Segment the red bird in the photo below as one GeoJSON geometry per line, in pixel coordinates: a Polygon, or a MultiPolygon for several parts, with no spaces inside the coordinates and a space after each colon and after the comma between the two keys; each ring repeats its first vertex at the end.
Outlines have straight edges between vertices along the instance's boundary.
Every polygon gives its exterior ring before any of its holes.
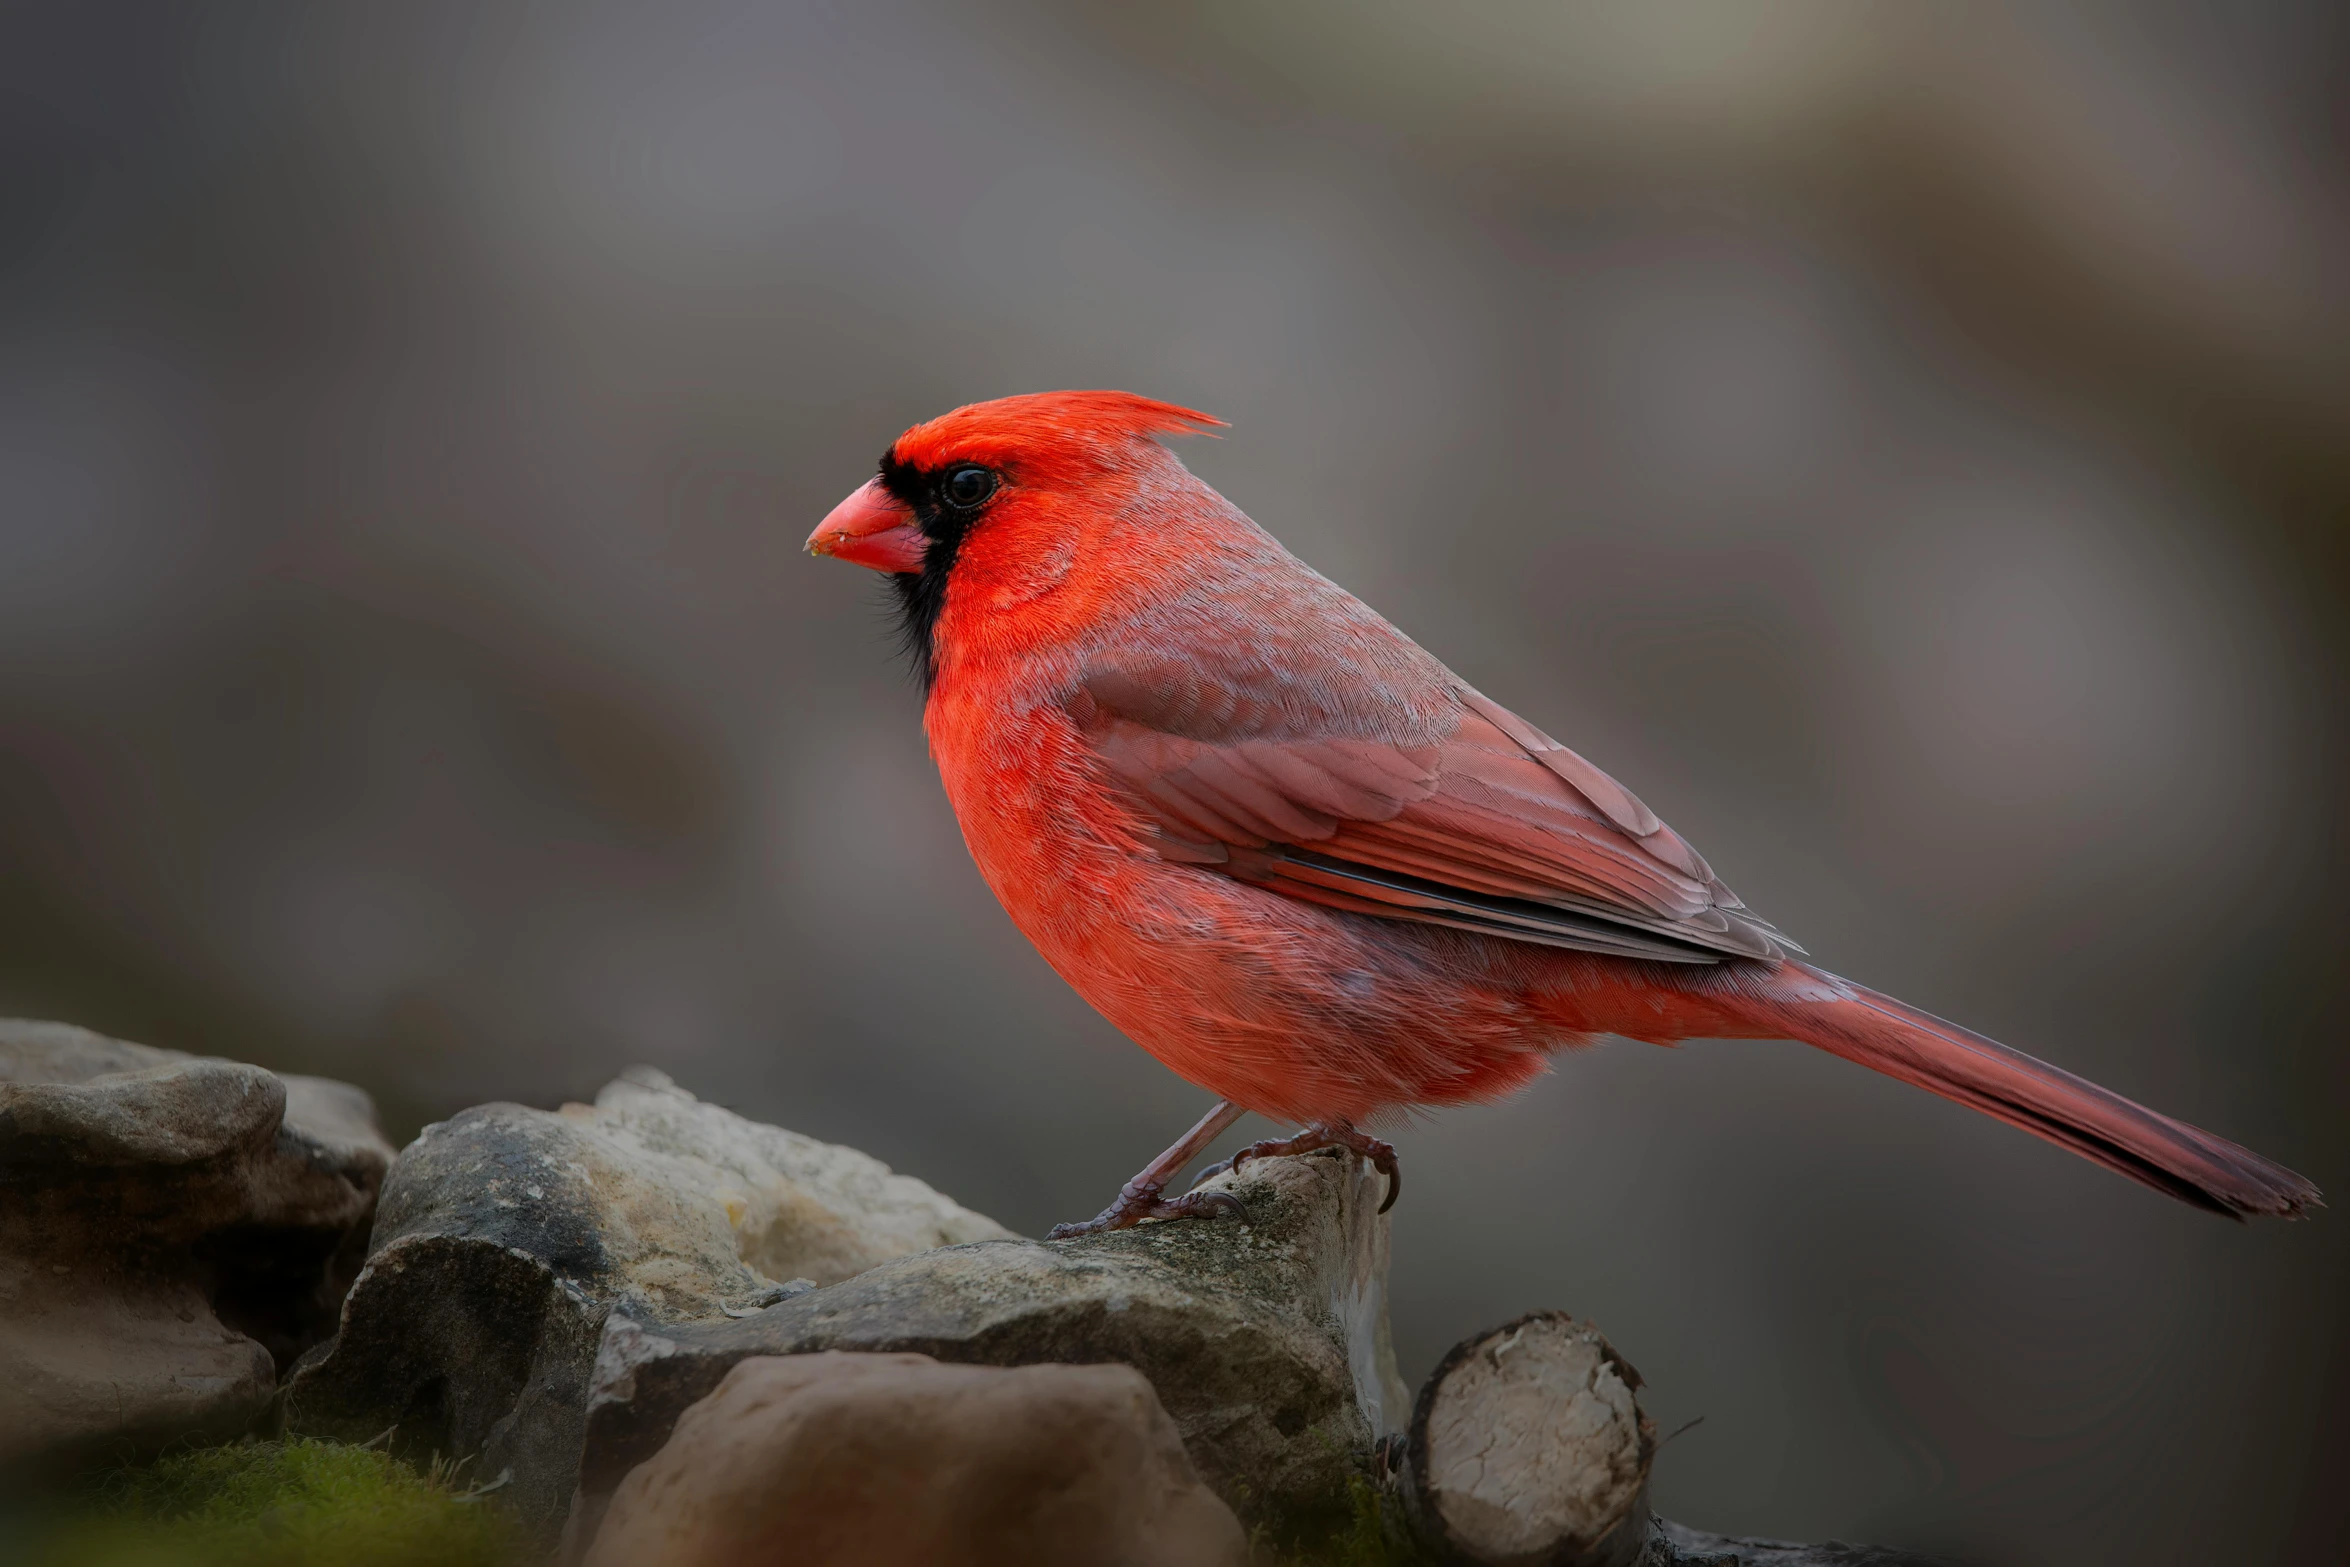
{"type": "Polygon", "coordinates": [[[1122,392],[1046,393],[972,405],[906,431],[808,541],[809,550],[889,573],[925,687],[928,740],[974,860],[1017,925],[1067,981],[1132,1040],[1222,1101],[1096,1218],[1055,1236],[1231,1209],[1223,1193],[1167,1199],[1167,1185],[1245,1110],[1305,1128],[1237,1157],[1346,1146],[1397,1180],[1393,1150],[1358,1128],[1397,1107],[1495,1100],[1528,1082],[1554,1052],[1614,1034],[1661,1044],[1698,1038],[1793,1038],[1970,1106],[2189,1203],[2227,1215],[2295,1215],[2319,1199],[2312,1183],[2249,1150],[1795,959],[1795,945],[1746,908],[1691,847],[1616,780],[1472,687],[1365,605],[1293,556],[1154,439],[1222,424],[1200,413],[1122,392]]]}

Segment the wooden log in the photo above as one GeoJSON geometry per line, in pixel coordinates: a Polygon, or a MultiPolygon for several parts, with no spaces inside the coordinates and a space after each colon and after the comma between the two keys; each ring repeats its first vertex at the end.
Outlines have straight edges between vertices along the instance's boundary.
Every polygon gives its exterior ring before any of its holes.
{"type": "Polygon", "coordinates": [[[1406,1491],[1417,1532],[1442,1559],[1479,1567],[1634,1567],[1650,1541],[1649,1472],[1657,1447],[1653,1425],[1637,1406],[1638,1374],[1593,1327],[1563,1312],[1537,1312],[1465,1340],[1444,1357],[1418,1395],[1408,1432],[1404,1462],[1406,1491]]]}

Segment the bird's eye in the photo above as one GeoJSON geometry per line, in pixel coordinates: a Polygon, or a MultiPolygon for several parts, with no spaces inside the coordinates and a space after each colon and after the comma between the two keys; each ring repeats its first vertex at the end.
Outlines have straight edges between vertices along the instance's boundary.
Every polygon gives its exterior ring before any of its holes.
{"type": "Polygon", "coordinates": [[[948,503],[956,507],[966,509],[978,506],[994,493],[997,483],[995,475],[983,466],[967,465],[949,471],[941,486],[942,495],[948,503]]]}

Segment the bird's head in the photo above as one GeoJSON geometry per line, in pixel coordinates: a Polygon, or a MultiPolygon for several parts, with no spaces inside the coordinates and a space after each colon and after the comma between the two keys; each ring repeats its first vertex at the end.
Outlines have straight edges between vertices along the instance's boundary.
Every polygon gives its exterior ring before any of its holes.
{"type": "Polygon", "coordinates": [[[950,590],[980,572],[998,594],[1066,566],[1087,522],[1102,516],[1101,501],[1151,472],[1181,469],[1152,437],[1210,431],[1224,421],[1175,405],[1116,391],[1073,391],[1023,395],[963,407],[903,432],[882,457],[877,474],[836,506],[809,536],[807,550],[889,574],[904,613],[909,644],[926,679],[935,671],[934,631],[950,590]]]}

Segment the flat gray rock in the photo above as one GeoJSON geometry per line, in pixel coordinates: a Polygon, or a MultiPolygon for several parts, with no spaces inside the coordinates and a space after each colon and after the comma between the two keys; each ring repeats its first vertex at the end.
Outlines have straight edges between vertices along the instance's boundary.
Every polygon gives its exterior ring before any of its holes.
{"type": "Polygon", "coordinates": [[[154,1445],[186,1435],[233,1435],[267,1408],[280,1367],[331,1331],[392,1154],[364,1093],[347,1085],[120,1041],[65,1024],[0,1019],[0,1465],[154,1445]]]}

